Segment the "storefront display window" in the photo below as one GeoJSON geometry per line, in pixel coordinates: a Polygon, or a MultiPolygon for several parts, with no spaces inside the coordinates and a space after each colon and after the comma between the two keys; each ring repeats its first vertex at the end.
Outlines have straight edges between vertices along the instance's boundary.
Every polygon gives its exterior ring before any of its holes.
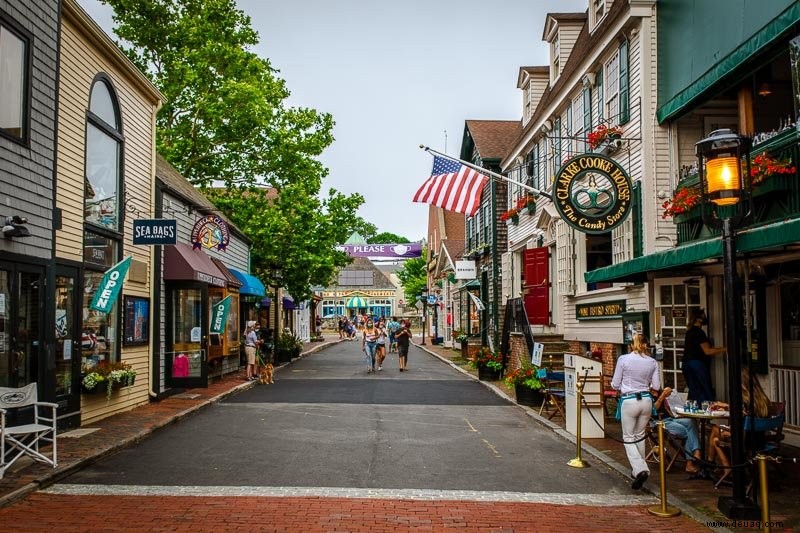
{"type": "Polygon", "coordinates": [[[75,304],[74,283],[74,278],[65,276],[56,276],[56,285],[55,337],[56,341],[56,395],[66,395],[71,393],[72,387],[72,363],[73,341],[72,335],[73,329],[73,313],[75,304]]]}
{"type": "Polygon", "coordinates": [[[172,334],[173,338],[172,347],[172,352],[168,354],[171,360],[173,378],[195,378],[201,376],[203,358],[202,353],[202,290],[196,289],[182,289],[172,291],[173,303],[172,301],[173,315],[172,334]]]}
{"type": "Polygon", "coordinates": [[[240,339],[239,338],[240,331],[239,322],[239,315],[240,297],[238,293],[232,292],[229,295],[231,299],[227,320],[226,331],[229,344],[230,347],[236,346],[238,347],[240,339]]]}
{"type": "Polygon", "coordinates": [[[93,85],[90,100],[90,112],[88,116],[86,146],[86,178],[84,195],[85,199],[84,211],[85,221],[110,230],[118,231],[120,227],[119,198],[121,137],[116,102],[109,84],[101,80],[93,85]]]}
{"type": "Polygon", "coordinates": [[[115,240],[86,229],[84,233],[84,261],[88,264],[95,266],[108,268],[117,262],[116,260],[118,256],[117,249],[118,244],[115,240]]]}
{"type": "Polygon", "coordinates": [[[115,305],[109,313],[98,312],[89,308],[92,296],[102,280],[104,273],[99,271],[86,271],[84,277],[84,288],[85,294],[82,313],[82,336],[81,340],[82,372],[89,371],[102,361],[109,362],[119,362],[118,324],[119,320],[119,306],[115,305]]]}

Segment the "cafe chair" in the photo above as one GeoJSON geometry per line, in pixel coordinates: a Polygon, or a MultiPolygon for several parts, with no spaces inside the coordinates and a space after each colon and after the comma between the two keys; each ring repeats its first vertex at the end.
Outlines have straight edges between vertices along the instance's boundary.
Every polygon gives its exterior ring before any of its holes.
{"type": "Polygon", "coordinates": [[[562,419],[566,419],[564,410],[565,396],[564,384],[565,380],[564,372],[554,372],[548,371],[545,378],[541,380],[544,385],[543,393],[544,397],[543,401],[540,407],[539,416],[546,410],[550,413],[547,419],[552,419],[556,414],[560,415],[562,419]]]}
{"type": "MultiPolygon", "coordinates": [[[[675,461],[682,462],[686,461],[684,449],[684,440],[669,432],[665,426],[664,437],[666,446],[664,451],[666,464],[665,471],[669,472],[675,461]]],[[[659,459],[659,450],[658,429],[655,420],[651,420],[647,431],[650,448],[645,458],[647,462],[658,463],[659,459]]]]}
{"type": "Polygon", "coordinates": [[[37,384],[31,383],[21,388],[10,388],[0,387],[0,480],[11,465],[23,456],[27,456],[37,461],[57,467],[57,433],[56,418],[57,404],[38,401],[37,384]],[[9,419],[29,422],[16,425],[8,425],[9,419]],[[42,443],[49,447],[49,452],[40,448],[42,443]],[[40,410],[50,414],[49,418],[41,414],[40,410]]]}

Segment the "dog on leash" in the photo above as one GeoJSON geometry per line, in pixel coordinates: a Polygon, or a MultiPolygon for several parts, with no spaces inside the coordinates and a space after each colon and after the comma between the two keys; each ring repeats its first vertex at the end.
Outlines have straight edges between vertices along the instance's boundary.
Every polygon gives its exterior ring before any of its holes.
{"type": "Polygon", "coordinates": [[[274,368],[272,363],[268,363],[265,365],[260,366],[259,382],[262,384],[274,384],[274,368]]]}

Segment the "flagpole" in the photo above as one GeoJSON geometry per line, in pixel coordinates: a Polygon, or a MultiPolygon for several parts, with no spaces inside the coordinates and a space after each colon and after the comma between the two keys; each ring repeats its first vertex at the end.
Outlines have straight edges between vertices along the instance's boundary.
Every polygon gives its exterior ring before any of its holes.
{"type": "Polygon", "coordinates": [[[423,145],[419,145],[420,148],[426,151],[431,152],[447,159],[458,162],[475,170],[483,174],[486,174],[493,178],[501,180],[521,187],[537,195],[539,195],[552,200],[551,194],[540,190],[528,185],[491,171],[468,162],[448,155],[423,145]]]}

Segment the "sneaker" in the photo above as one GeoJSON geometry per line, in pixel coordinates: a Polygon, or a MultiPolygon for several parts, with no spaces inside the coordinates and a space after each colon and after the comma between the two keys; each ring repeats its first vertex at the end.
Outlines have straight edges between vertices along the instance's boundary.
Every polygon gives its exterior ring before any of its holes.
{"type": "Polygon", "coordinates": [[[378,371],[382,371],[382,366],[379,366],[378,369],[378,371]]]}
{"type": "Polygon", "coordinates": [[[631,485],[632,489],[636,490],[640,489],[648,478],[650,474],[646,471],[642,471],[637,474],[633,481],[631,485]]]}

